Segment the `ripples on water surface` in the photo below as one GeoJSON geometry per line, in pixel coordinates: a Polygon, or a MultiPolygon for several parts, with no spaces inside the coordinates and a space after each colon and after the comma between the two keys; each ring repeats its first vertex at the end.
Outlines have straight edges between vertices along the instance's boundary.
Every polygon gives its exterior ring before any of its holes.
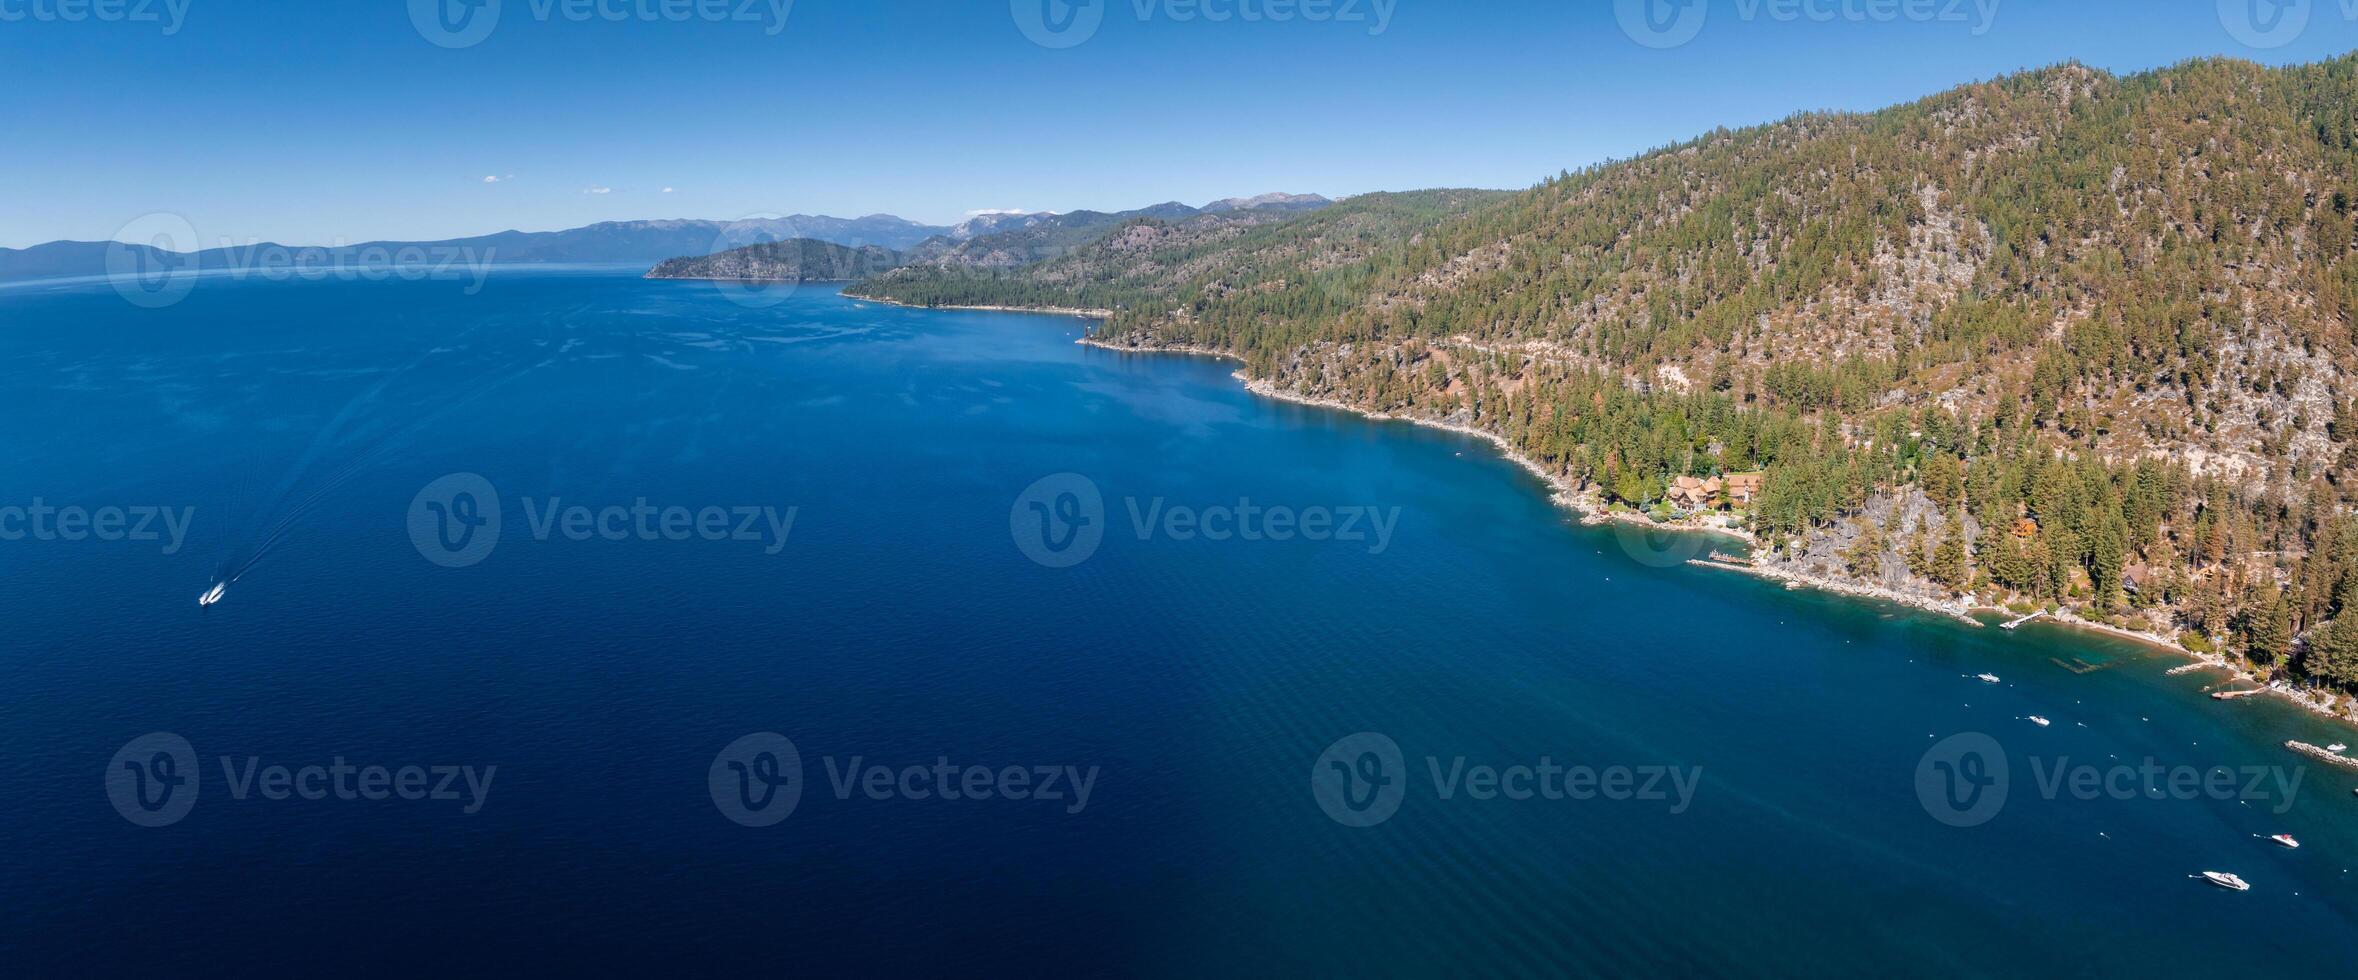
{"type": "Polygon", "coordinates": [[[707,284],[505,271],[472,297],[458,283],[201,283],[184,303],[150,313],[95,285],[0,291],[0,368],[14,434],[0,502],[195,507],[187,546],[6,541],[1,674],[1,950],[35,974],[456,967],[563,970],[1046,972],[1183,976],[1608,972],[2179,975],[2220,970],[2339,976],[2358,960],[2354,775],[2308,767],[2296,803],[2042,800],[2029,764],[2299,765],[2277,743],[2350,737],[2274,703],[2212,703],[2169,657],[2040,625],[2012,634],[1682,567],[1653,568],[1550,508],[1532,480],[1474,439],[1253,398],[1220,362],[1081,349],[1071,318],[894,309],[807,287],[782,304],[748,309],[707,284]],[[484,804],[232,799],[220,758],[498,766],[484,804]],[[517,500],[627,506],[797,507],[783,551],[737,542],[532,540],[517,500]],[[1693,804],[1437,799],[1429,772],[1466,765],[1701,766],[1693,804]],[[1137,539],[1127,508],[1167,504],[1400,508],[1389,544],[1137,539]],[[925,765],[1098,766],[1090,803],[836,799],[829,765],[925,765]],[[177,825],[144,830],[117,816],[98,778],[118,746],[151,730],[185,735],[201,757],[201,802],[177,825]],[[1936,735],[1992,733],[2013,760],[2012,795],[1995,821],[1959,830],[1926,815],[1914,772],[1936,735]],[[705,776],[722,746],[758,730],[789,735],[807,770],[800,807],[775,827],[747,829],[717,813],[705,776]],[[1330,821],[1309,792],[1311,765],[1338,737],[1384,732],[1405,752],[1407,795],[1396,817],[1365,830],[1330,821]],[[421,559],[406,522],[419,489],[449,472],[481,473],[505,503],[505,534],[482,564],[450,570],[421,559]],[[1082,473],[1103,493],[1107,537],[1088,562],[1058,571],[1028,561],[1009,536],[1016,495],[1051,473],[1082,473]],[[190,601],[286,523],[219,607],[190,601]],[[2233,895],[2186,879],[2202,869],[2239,871],[2255,890],[2233,895]],[[2284,830],[2308,846],[2284,852],[2250,837],[2284,830]]]}

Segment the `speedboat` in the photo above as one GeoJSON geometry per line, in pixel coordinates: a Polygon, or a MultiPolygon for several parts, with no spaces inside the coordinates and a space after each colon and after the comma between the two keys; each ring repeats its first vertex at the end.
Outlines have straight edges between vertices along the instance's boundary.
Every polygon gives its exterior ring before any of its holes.
{"type": "Polygon", "coordinates": [[[2327,745],[2328,751],[2339,753],[2346,751],[2348,748],[2348,744],[2338,743],[2327,745]]]}
{"type": "Polygon", "coordinates": [[[2028,720],[2042,727],[2046,727],[2051,724],[2050,720],[2041,716],[2033,715],[2028,717],[2028,720]]]}
{"type": "Polygon", "coordinates": [[[2210,871],[2204,871],[2201,876],[2213,884],[2236,891],[2250,891],[2250,885],[2235,874],[2210,871]]]}
{"type": "Polygon", "coordinates": [[[1976,678],[1986,683],[1996,684],[2000,682],[2001,678],[1993,674],[1987,672],[1976,675],[1976,678]]]}
{"type": "Polygon", "coordinates": [[[225,595],[228,582],[224,581],[215,584],[199,598],[199,607],[208,607],[220,601],[225,595]]]}
{"type": "Polygon", "coordinates": [[[2288,849],[2297,849],[2302,845],[2290,834],[2277,834],[2266,838],[2279,844],[2288,849]]]}

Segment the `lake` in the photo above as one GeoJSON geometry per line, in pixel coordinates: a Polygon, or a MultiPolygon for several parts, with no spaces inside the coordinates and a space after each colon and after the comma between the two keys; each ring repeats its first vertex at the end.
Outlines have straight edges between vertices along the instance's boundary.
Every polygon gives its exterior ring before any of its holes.
{"type": "Polygon", "coordinates": [[[2358,959],[2358,773],[2306,762],[2279,743],[2349,741],[2352,733],[2268,699],[2215,703],[2172,655],[2040,622],[2012,633],[1684,565],[1697,546],[1584,527],[1480,439],[1252,396],[1221,360],[1089,349],[1072,317],[889,308],[815,285],[772,292],[591,269],[506,270],[485,281],[199,281],[180,301],[146,309],[99,282],[0,288],[0,360],[14,449],[0,472],[1,776],[0,951],[27,976],[463,970],[1151,975],[1808,974],[1848,976],[2346,974],[2358,959]],[[2241,874],[2247,894],[2189,878],[2207,869],[2241,874]]]}

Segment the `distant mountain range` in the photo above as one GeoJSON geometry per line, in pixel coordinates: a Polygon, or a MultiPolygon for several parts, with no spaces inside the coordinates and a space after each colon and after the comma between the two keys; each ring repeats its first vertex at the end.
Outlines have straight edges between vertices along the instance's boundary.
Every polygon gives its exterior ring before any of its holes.
{"type": "MultiPolygon", "coordinates": [[[[198,269],[258,268],[280,256],[297,255],[306,266],[383,262],[402,253],[423,254],[432,262],[453,258],[469,264],[652,264],[673,256],[708,253],[758,243],[805,237],[853,247],[873,245],[898,250],[952,232],[949,227],[925,225],[887,214],[850,219],[825,216],[795,215],[727,221],[687,219],[608,222],[555,232],[507,231],[484,236],[436,241],[378,241],[345,246],[286,246],[268,242],[217,247],[192,253],[198,269]]],[[[0,249],[0,281],[107,274],[109,250],[134,266],[186,268],[192,256],[146,245],[61,241],[19,249],[0,249]]]]}
{"type": "Polygon", "coordinates": [[[942,259],[975,265],[1022,264],[1090,240],[1090,232],[1145,213],[1178,216],[1214,211],[1298,209],[1326,204],[1322,196],[1277,194],[1215,202],[1200,210],[1175,203],[1111,215],[1098,212],[995,214],[978,216],[956,226],[927,225],[883,213],[850,219],[821,215],[797,215],[729,221],[686,219],[607,222],[552,232],[507,231],[481,236],[435,241],[381,241],[339,246],[288,246],[267,242],[221,246],[187,254],[144,244],[59,241],[18,249],[0,249],[0,282],[107,274],[110,253],[127,268],[259,269],[292,256],[305,267],[384,263],[406,253],[429,261],[474,264],[625,264],[651,266],[672,258],[704,256],[750,245],[804,239],[856,249],[878,248],[924,260],[942,259]],[[1030,232],[977,253],[960,247],[976,238],[1030,232]]]}
{"type": "MultiPolygon", "coordinates": [[[[981,215],[884,258],[873,252],[853,256],[840,249],[774,248],[765,243],[709,253],[686,253],[659,264],[650,278],[762,279],[815,280],[870,277],[900,266],[986,271],[1016,269],[1056,259],[1102,240],[1120,228],[1142,221],[1170,223],[1207,222],[1219,224],[1263,221],[1323,208],[1334,202],[1319,195],[1266,194],[1257,197],[1223,199],[1198,208],[1173,201],[1122,212],[1012,213],[981,215]],[[864,275],[845,276],[834,273],[855,265],[866,270],[864,275]]],[[[816,242],[840,246],[852,244],[816,238],[816,242]]]]}

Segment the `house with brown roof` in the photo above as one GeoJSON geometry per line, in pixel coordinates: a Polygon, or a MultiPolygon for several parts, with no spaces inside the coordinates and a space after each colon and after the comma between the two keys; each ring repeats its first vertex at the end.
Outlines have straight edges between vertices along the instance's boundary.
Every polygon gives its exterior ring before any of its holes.
{"type": "Polygon", "coordinates": [[[1672,480],[1664,498],[1674,506],[1686,510],[1702,510],[1713,506],[1722,490],[1723,483],[1718,477],[1698,478],[1690,476],[1679,476],[1672,480]]]}
{"type": "Polygon", "coordinates": [[[1752,472],[1726,474],[1723,483],[1723,495],[1729,506],[1748,507],[1755,503],[1764,486],[1764,473],[1756,471],[1752,472]]]}

